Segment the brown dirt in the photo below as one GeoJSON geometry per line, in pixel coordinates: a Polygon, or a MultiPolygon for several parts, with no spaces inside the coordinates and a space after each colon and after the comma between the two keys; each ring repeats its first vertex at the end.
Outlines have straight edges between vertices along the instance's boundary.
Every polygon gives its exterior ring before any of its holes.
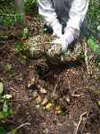
{"type": "MultiPolygon", "coordinates": [[[[0,53],[0,78],[2,82],[3,80],[5,92],[8,92],[12,94],[13,98],[11,102],[11,105],[14,112],[14,115],[5,122],[9,127],[8,129],[17,127],[24,123],[31,123],[31,126],[26,126],[20,129],[18,133],[21,134],[100,134],[100,109],[96,103],[100,98],[97,94],[95,94],[89,90],[87,90],[87,87],[93,86],[93,88],[100,89],[100,81],[91,76],[87,75],[86,71],[85,64],[80,62],[65,64],[66,65],[50,66],[48,70],[44,70],[44,65],[43,67],[39,64],[39,60],[37,61],[30,59],[21,54],[15,54],[13,47],[13,41],[12,43],[8,43],[0,53]],[[46,96],[49,102],[54,104],[54,108],[50,110],[44,110],[40,104],[36,104],[36,99],[33,92],[37,92],[38,96],[42,98],[41,103],[46,96]],[[57,115],[55,108],[56,106],[60,106],[62,113],[57,115]],[[40,86],[44,88],[48,93],[40,93],[40,86]],[[5,66],[11,65],[11,70],[5,70],[5,66]],[[84,117],[82,120],[80,118],[81,116],[84,117]],[[78,131],[76,132],[77,127],[78,127],[78,131]],[[81,115],[84,113],[84,116],[81,115]],[[80,121],[80,126],[79,124],[80,121]]],[[[35,29],[33,27],[33,34],[35,29]]],[[[31,33],[32,35],[32,30],[31,33]]]]}

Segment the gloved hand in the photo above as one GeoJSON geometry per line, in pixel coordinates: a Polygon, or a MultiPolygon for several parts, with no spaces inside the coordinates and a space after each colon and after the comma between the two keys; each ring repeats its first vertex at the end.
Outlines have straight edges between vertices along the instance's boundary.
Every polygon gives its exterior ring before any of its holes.
{"type": "Polygon", "coordinates": [[[68,47],[74,40],[74,36],[72,32],[71,31],[67,31],[63,34],[65,35],[61,35],[60,38],[56,38],[52,43],[53,43],[53,46],[48,50],[48,54],[51,58],[52,57],[58,56],[66,52],[68,48],[68,47]]]}
{"type": "Polygon", "coordinates": [[[63,35],[61,38],[56,39],[52,41],[53,44],[58,45],[60,44],[61,48],[61,53],[62,53],[66,52],[68,47],[68,43],[65,39],[64,37],[63,39],[63,35]]]}
{"type": "Polygon", "coordinates": [[[59,39],[62,35],[62,26],[56,18],[55,21],[52,22],[50,26],[52,27],[53,31],[53,35],[58,37],[59,39]]]}
{"type": "Polygon", "coordinates": [[[61,38],[57,38],[51,43],[53,44],[51,48],[50,48],[47,53],[50,57],[54,58],[53,57],[61,56],[60,55],[67,51],[68,45],[68,44],[65,39],[62,38],[63,36],[61,38]]]}

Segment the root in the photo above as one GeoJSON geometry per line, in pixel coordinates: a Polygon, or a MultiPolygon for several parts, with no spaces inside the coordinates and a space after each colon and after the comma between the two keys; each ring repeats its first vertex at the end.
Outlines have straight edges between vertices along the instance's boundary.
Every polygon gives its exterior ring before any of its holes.
{"type": "Polygon", "coordinates": [[[83,120],[83,118],[86,114],[87,116],[87,112],[85,112],[80,115],[80,119],[78,123],[74,134],[78,134],[80,126],[83,120]]]}

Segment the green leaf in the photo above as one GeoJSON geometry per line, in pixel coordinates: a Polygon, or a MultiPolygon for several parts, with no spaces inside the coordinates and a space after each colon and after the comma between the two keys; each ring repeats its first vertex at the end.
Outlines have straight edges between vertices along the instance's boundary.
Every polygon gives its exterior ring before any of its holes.
{"type": "Polygon", "coordinates": [[[4,67],[4,70],[6,73],[11,71],[12,67],[12,65],[8,63],[8,65],[7,63],[4,67]]]}
{"type": "Polygon", "coordinates": [[[3,112],[0,112],[0,120],[6,119],[5,118],[5,117],[3,112]]]}
{"type": "Polygon", "coordinates": [[[3,95],[2,98],[3,99],[7,99],[8,100],[12,98],[12,95],[10,94],[5,94],[7,95],[3,95]]]}
{"type": "Polygon", "coordinates": [[[93,38],[90,38],[90,40],[89,38],[87,42],[89,47],[94,53],[99,54],[100,54],[100,47],[99,46],[93,38]]]}
{"type": "Polygon", "coordinates": [[[98,103],[99,107],[100,105],[100,100],[96,102],[98,103]]]}
{"type": "Polygon", "coordinates": [[[10,133],[12,134],[16,134],[17,133],[17,129],[15,128],[16,129],[12,129],[10,133]]]}
{"type": "Polygon", "coordinates": [[[9,116],[13,115],[13,110],[11,109],[9,109],[9,116]]]}
{"type": "Polygon", "coordinates": [[[43,33],[46,33],[47,32],[47,28],[44,28],[43,31],[43,33]]]}
{"type": "Polygon", "coordinates": [[[3,91],[3,84],[4,83],[0,82],[0,97],[2,95],[3,91]]]}
{"type": "Polygon", "coordinates": [[[36,0],[24,0],[25,10],[28,11],[29,11],[29,10],[32,6],[36,4],[36,0]]]}
{"type": "Polygon", "coordinates": [[[14,43],[14,49],[15,53],[19,53],[22,49],[24,44],[21,42],[18,42],[14,43]]]}
{"type": "Polygon", "coordinates": [[[3,105],[3,112],[6,113],[7,113],[9,109],[7,101],[5,101],[3,105]]]}
{"type": "Polygon", "coordinates": [[[4,128],[2,127],[0,127],[0,134],[5,134],[6,133],[4,128]]]}
{"type": "Polygon", "coordinates": [[[27,27],[26,28],[25,27],[23,31],[23,35],[22,39],[27,39],[29,36],[29,31],[27,27]]]}

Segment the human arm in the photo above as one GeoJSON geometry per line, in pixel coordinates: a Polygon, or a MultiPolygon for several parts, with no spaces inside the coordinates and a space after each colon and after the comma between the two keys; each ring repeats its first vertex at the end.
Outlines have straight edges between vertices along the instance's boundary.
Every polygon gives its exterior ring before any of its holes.
{"type": "Polygon", "coordinates": [[[64,30],[65,32],[63,36],[63,38],[66,42],[67,45],[68,43],[68,45],[72,43],[75,39],[77,39],[80,33],[80,28],[85,18],[87,12],[89,1],[90,0],[74,0],[72,3],[71,10],[70,8],[69,15],[69,19],[67,23],[67,25],[64,30]]]}
{"type": "Polygon", "coordinates": [[[86,14],[88,8],[89,0],[74,0],[72,4],[71,8],[69,12],[69,18],[68,22],[66,22],[67,25],[64,30],[64,35],[59,39],[54,40],[53,43],[54,44],[56,45],[49,50],[49,55],[53,55],[51,54],[52,50],[54,53],[57,52],[56,53],[60,54],[66,52],[69,45],[76,39],[77,39],[80,33],[80,28],[85,18],[86,14]],[[53,51],[54,48],[58,47],[59,44],[61,44],[61,51],[57,51],[59,52],[53,51]]]}
{"type": "Polygon", "coordinates": [[[50,28],[51,26],[53,30],[53,34],[58,36],[59,38],[62,34],[62,26],[59,22],[57,18],[57,16],[54,8],[53,8],[51,0],[38,0],[39,13],[42,17],[43,15],[43,18],[46,24],[50,26],[50,28]]]}

